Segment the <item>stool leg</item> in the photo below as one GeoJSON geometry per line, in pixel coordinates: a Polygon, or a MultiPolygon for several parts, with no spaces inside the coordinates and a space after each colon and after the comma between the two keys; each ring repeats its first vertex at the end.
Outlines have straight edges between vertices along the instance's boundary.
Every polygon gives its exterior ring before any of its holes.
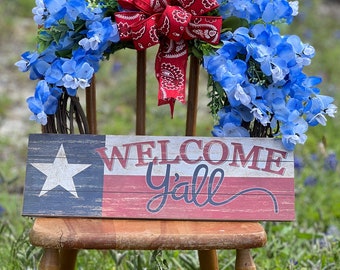
{"type": "Polygon", "coordinates": [[[76,262],[78,250],[74,249],[61,249],[60,252],[60,262],[61,268],[59,269],[63,270],[64,269],[71,270],[75,269],[76,262]]]}
{"type": "Polygon", "coordinates": [[[59,263],[59,250],[55,249],[44,249],[44,252],[39,264],[39,270],[60,270],[59,263]]]}
{"type": "Polygon", "coordinates": [[[244,249],[242,250],[237,250],[236,253],[236,257],[235,270],[256,270],[256,266],[254,262],[249,249],[244,249]]]}
{"type": "Polygon", "coordinates": [[[219,269],[218,264],[218,262],[216,250],[199,250],[198,253],[199,256],[200,270],[217,270],[219,269]]]}

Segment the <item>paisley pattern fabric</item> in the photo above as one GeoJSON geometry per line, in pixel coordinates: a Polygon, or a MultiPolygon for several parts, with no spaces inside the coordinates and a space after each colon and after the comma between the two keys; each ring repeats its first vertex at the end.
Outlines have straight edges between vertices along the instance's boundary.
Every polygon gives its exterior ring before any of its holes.
{"type": "Polygon", "coordinates": [[[191,39],[198,39],[213,44],[218,44],[220,39],[220,32],[222,25],[222,18],[214,16],[203,16],[208,12],[218,7],[218,1],[198,0],[179,0],[175,1],[167,0],[118,0],[119,4],[127,11],[115,12],[115,20],[117,24],[121,41],[127,41],[132,40],[137,50],[144,50],[157,44],[160,44],[155,63],[155,71],[159,84],[158,105],[170,104],[172,114],[175,100],[185,103],[185,98],[186,69],[188,54],[188,46],[187,41],[191,39]]]}

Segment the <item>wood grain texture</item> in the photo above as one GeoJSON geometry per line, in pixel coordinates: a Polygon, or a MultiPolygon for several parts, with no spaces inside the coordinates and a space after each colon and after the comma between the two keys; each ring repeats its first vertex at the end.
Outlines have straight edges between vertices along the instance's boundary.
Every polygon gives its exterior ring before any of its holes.
{"type": "Polygon", "coordinates": [[[118,249],[126,250],[130,249],[151,250],[161,249],[170,250],[186,250],[199,249],[203,250],[218,249],[246,249],[265,246],[266,240],[266,234],[261,225],[255,222],[216,222],[194,221],[128,220],[96,219],[68,218],[40,218],[36,220],[30,234],[30,240],[33,245],[42,246],[46,248],[81,249],[118,249]]]}
{"type": "Polygon", "coordinates": [[[23,215],[36,216],[89,217],[191,220],[268,220],[289,221],[295,218],[294,168],[292,152],[285,151],[279,141],[270,139],[234,138],[143,136],[60,135],[31,135],[29,141],[24,200],[23,215]]]}

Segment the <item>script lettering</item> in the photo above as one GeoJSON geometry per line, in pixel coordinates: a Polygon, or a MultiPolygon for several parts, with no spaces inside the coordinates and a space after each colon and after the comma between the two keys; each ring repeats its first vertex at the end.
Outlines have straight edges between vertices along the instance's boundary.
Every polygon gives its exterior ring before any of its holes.
{"type": "Polygon", "coordinates": [[[178,201],[182,200],[188,204],[193,203],[197,208],[202,208],[207,205],[218,206],[227,205],[239,197],[247,193],[256,192],[262,192],[267,194],[272,199],[273,203],[274,212],[279,213],[277,198],[271,191],[261,187],[249,188],[241,191],[220,201],[217,199],[217,195],[221,186],[223,185],[224,177],[224,171],[219,168],[213,170],[209,177],[209,169],[207,165],[203,164],[198,165],[194,171],[191,180],[188,181],[182,180],[178,173],[174,173],[174,181],[171,181],[171,164],[166,164],[166,172],[164,177],[158,185],[154,183],[152,174],[153,164],[151,161],[148,166],[146,177],[146,183],[148,187],[154,191],[159,191],[160,193],[151,197],[146,206],[147,210],[152,213],[160,212],[165,206],[168,200],[178,201]]]}

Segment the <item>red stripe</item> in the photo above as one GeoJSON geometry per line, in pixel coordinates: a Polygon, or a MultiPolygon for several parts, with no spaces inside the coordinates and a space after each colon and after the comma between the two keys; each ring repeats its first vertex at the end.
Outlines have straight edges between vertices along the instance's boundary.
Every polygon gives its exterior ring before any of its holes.
{"type": "Polygon", "coordinates": [[[170,177],[168,185],[164,185],[164,177],[156,176],[152,177],[152,183],[156,189],[152,189],[147,185],[145,176],[105,176],[103,190],[103,204],[102,215],[106,217],[129,218],[153,218],[176,219],[207,219],[230,220],[294,220],[294,178],[269,178],[249,177],[245,178],[235,177],[225,177],[218,188],[218,177],[213,181],[209,189],[209,177],[205,181],[202,177],[198,177],[195,188],[192,188],[192,177],[182,177],[176,181],[174,177],[170,177]],[[163,194],[167,192],[168,196],[163,194]]]}

